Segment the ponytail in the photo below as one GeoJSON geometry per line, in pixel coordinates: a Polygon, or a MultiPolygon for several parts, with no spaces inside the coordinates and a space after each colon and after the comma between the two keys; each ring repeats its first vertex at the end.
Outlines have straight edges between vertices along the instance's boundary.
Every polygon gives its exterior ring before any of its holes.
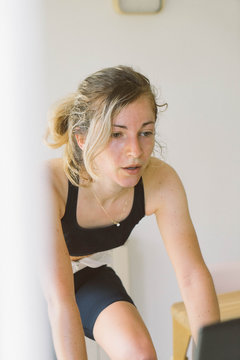
{"type": "Polygon", "coordinates": [[[50,147],[55,149],[60,147],[68,143],[69,139],[68,134],[69,116],[74,105],[75,97],[75,93],[66,98],[53,109],[49,121],[47,131],[45,138],[45,143],[50,147]]]}

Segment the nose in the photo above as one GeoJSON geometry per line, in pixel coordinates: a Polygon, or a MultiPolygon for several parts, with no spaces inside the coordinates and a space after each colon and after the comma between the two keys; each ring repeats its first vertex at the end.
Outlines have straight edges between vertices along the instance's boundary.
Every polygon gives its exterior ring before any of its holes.
{"type": "Polygon", "coordinates": [[[127,156],[130,157],[135,158],[139,158],[141,156],[142,152],[142,148],[138,137],[137,137],[132,138],[128,139],[126,150],[127,156]]]}

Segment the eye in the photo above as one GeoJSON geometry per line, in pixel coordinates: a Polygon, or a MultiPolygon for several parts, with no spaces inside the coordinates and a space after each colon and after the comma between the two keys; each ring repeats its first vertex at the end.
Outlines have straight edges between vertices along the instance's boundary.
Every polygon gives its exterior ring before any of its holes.
{"type": "Polygon", "coordinates": [[[118,138],[122,136],[122,133],[120,132],[113,132],[111,135],[112,138],[118,138]]]}
{"type": "Polygon", "coordinates": [[[149,137],[155,134],[154,133],[153,131],[143,131],[145,132],[141,132],[140,135],[144,137],[149,137]]]}

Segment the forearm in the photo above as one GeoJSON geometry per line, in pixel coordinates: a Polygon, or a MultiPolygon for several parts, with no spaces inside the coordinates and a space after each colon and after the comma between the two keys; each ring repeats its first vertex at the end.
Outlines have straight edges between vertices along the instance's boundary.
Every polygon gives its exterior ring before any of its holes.
{"type": "Polygon", "coordinates": [[[212,278],[207,268],[204,267],[193,272],[187,279],[180,281],[180,287],[181,291],[188,315],[191,330],[194,341],[197,343],[197,338],[199,329],[203,326],[216,322],[220,320],[220,316],[219,307],[213,283],[212,278]]]}
{"type": "Polygon", "coordinates": [[[86,360],[87,358],[86,348],[84,334],[83,330],[80,316],[79,311],[75,303],[72,302],[59,305],[49,305],[48,309],[51,325],[54,345],[57,357],[58,360],[86,360]]]}

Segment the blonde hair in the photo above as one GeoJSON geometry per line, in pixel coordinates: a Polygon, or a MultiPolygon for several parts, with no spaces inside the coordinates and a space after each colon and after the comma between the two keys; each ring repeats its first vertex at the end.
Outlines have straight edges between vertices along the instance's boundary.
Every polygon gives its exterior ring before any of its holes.
{"type": "Polygon", "coordinates": [[[157,108],[155,91],[150,84],[149,80],[143,75],[126,66],[117,66],[103,69],[87,77],[79,86],[77,91],[65,99],[56,106],[50,119],[46,137],[46,141],[49,147],[56,148],[65,146],[63,157],[64,165],[64,170],[69,180],[76,186],[81,186],[89,184],[92,180],[97,178],[96,168],[94,170],[94,159],[106,146],[111,135],[112,120],[123,108],[143,95],[148,97],[152,105],[155,118],[157,118],[157,108]],[[76,140],[76,134],[81,134],[85,140],[83,150],[81,150],[76,140]]]}

